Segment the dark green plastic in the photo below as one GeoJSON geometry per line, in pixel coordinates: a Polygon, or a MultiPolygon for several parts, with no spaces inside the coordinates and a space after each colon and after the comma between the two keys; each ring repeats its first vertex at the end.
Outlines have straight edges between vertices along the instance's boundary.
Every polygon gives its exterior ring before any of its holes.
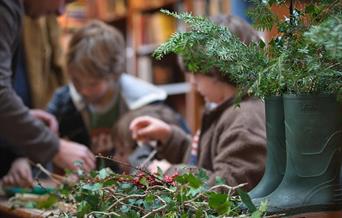
{"type": "Polygon", "coordinates": [[[282,96],[273,96],[265,99],[266,130],[267,140],[267,154],[265,172],[261,180],[256,187],[251,190],[249,194],[252,199],[255,198],[265,197],[277,188],[281,181],[284,175],[286,163],[286,152],[285,139],[284,116],[284,111],[283,100],[282,96]]]}
{"type": "Polygon", "coordinates": [[[335,210],[342,210],[342,190],[339,183],[341,159],[342,137],[342,118],[341,105],[337,103],[335,96],[284,96],[284,105],[287,159],[285,175],[279,186],[269,195],[265,198],[254,200],[254,203],[259,204],[261,200],[268,199],[268,210],[270,214],[284,213],[290,215],[308,212],[335,210]]]}

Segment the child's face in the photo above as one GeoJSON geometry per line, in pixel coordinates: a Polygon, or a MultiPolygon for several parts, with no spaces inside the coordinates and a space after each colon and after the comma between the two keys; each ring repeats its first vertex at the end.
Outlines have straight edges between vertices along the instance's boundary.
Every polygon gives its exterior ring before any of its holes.
{"type": "Polygon", "coordinates": [[[99,104],[103,104],[107,103],[103,101],[110,100],[107,97],[112,95],[114,91],[114,83],[115,85],[114,79],[110,78],[106,79],[107,78],[95,78],[75,73],[70,73],[70,78],[75,87],[77,91],[84,99],[87,103],[93,104],[95,105],[99,104]]]}
{"type": "Polygon", "coordinates": [[[202,74],[191,74],[190,79],[191,83],[195,86],[196,90],[204,97],[207,102],[210,102],[219,104],[221,103],[233,94],[229,85],[221,81],[220,81],[214,77],[207,76],[202,74]]]}

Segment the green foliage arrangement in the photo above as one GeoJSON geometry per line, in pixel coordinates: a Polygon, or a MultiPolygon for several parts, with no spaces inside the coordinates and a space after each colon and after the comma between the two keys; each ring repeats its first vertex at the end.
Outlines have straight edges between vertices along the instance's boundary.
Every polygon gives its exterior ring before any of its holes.
{"type": "Polygon", "coordinates": [[[214,69],[218,70],[227,76],[231,81],[240,86],[241,90],[246,91],[257,78],[258,68],[262,69],[267,67],[267,58],[259,46],[264,46],[264,43],[247,45],[243,43],[225,27],[216,25],[208,19],[200,16],[193,16],[189,13],[175,13],[165,10],[161,10],[162,12],[175,17],[183,21],[189,25],[190,30],[186,32],[177,32],[172,35],[169,40],[163,43],[155,50],[153,55],[156,59],[160,59],[167,54],[172,53],[180,55],[188,70],[194,73],[207,73],[214,69]]]}
{"type": "Polygon", "coordinates": [[[73,185],[64,185],[46,197],[43,205],[41,200],[38,202],[30,202],[25,206],[51,209],[59,204],[59,208],[49,215],[60,217],[96,217],[100,218],[111,217],[125,217],[129,218],[148,217],[160,218],[164,217],[168,218],[189,217],[199,218],[206,217],[251,217],[258,218],[263,217],[266,211],[266,204],[261,205],[258,210],[252,203],[247,194],[240,189],[243,185],[235,187],[230,187],[226,185],[218,178],[217,185],[210,187],[206,184],[208,177],[204,171],[200,170],[196,173],[186,173],[181,175],[175,174],[171,176],[163,175],[161,171],[156,174],[151,174],[143,170],[134,175],[125,175],[113,173],[110,169],[105,168],[99,171],[94,171],[86,175],[79,171],[80,181],[73,185]],[[243,214],[239,206],[244,201],[252,214],[243,214]],[[64,202],[61,207],[60,202],[64,202]]]}
{"type": "Polygon", "coordinates": [[[169,53],[175,53],[181,56],[190,71],[195,72],[205,73],[214,68],[218,69],[236,83],[242,91],[247,91],[259,97],[287,94],[334,94],[342,99],[342,64],[341,60],[342,52],[342,2],[338,0],[309,1],[297,8],[294,0],[289,1],[281,0],[251,0],[255,8],[249,12],[254,19],[256,28],[262,30],[278,29],[279,34],[266,45],[262,42],[255,44],[246,45],[233,36],[227,28],[218,26],[206,18],[194,16],[188,13],[172,13],[168,11],[162,11],[181,20],[189,25],[189,31],[175,33],[170,39],[155,50],[154,56],[158,59],[169,53]],[[289,8],[289,17],[278,18],[271,9],[274,6],[285,6],[289,8]]]}
{"type": "Polygon", "coordinates": [[[269,42],[269,44],[264,50],[268,60],[267,68],[259,72],[259,78],[252,88],[253,92],[260,96],[264,96],[286,94],[334,94],[341,98],[342,92],[342,23],[342,2],[338,0],[310,1],[304,3],[295,4],[295,1],[273,0],[264,1],[252,0],[255,5],[254,9],[250,11],[250,15],[255,19],[256,28],[263,30],[270,30],[272,27],[277,29],[279,34],[269,42]],[[289,16],[280,19],[270,10],[274,6],[285,6],[289,8],[289,16]]]}

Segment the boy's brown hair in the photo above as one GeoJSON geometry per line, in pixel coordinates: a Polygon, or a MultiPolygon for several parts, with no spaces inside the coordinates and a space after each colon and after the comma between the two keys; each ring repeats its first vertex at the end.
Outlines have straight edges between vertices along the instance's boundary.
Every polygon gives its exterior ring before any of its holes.
{"type": "Polygon", "coordinates": [[[230,30],[230,32],[239,38],[241,42],[246,43],[244,44],[249,44],[253,42],[257,42],[261,39],[260,38],[257,31],[252,28],[247,22],[240,18],[236,16],[230,15],[220,15],[216,16],[210,17],[210,21],[211,19],[215,24],[226,27],[230,30]]]}
{"type": "Polygon", "coordinates": [[[69,44],[67,55],[67,66],[68,70],[72,70],[95,78],[105,78],[109,76],[115,76],[115,78],[119,78],[124,71],[125,67],[125,45],[123,36],[117,29],[102,22],[102,21],[95,20],[90,22],[84,27],[77,31],[72,37],[69,44]]]}

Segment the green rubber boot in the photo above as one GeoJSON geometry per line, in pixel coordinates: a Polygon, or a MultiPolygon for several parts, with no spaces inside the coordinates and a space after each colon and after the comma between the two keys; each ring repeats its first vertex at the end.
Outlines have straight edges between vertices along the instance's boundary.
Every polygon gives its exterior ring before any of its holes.
{"type": "Polygon", "coordinates": [[[283,96],[273,96],[265,99],[266,130],[267,140],[267,152],[266,165],[265,172],[261,180],[256,187],[252,189],[249,193],[251,198],[258,198],[265,197],[276,189],[282,180],[284,175],[286,164],[286,155],[285,134],[284,115],[283,96]]]}
{"type": "Polygon", "coordinates": [[[285,175],[281,183],[271,194],[264,198],[252,200],[257,204],[262,200],[268,199],[268,210],[269,214],[273,214],[284,213],[288,215],[319,211],[342,210],[342,189],[339,183],[340,168],[341,162],[342,132],[342,125],[341,106],[336,102],[336,98],[331,96],[284,96],[285,132],[286,130],[286,149],[287,155],[285,175]]]}

